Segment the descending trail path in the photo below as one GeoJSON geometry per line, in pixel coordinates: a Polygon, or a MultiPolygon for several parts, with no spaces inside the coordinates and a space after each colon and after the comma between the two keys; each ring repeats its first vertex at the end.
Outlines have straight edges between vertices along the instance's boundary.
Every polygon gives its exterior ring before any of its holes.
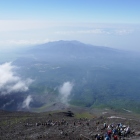
{"type": "MultiPolygon", "coordinates": [[[[140,121],[134,117],[131,119],[129,118],[133,116],[123,116],[120,114],[105,113],[104,115],[97,114],[97,112],[96,112],[90,115],[93,116],[89,118],[84,117],[80,118],[76,116],[77,111],[75,112],[74,110],[74,115],[71,115],[72,112],[65,111],[55,112],[38,113],[22,112],[9,112],[1,111],[0,114],[1,114],[0,121],[0,139],[4,140],[15,139],[37,140],[35,139],[44,140],[48,139],[51,140],[94,140],[96,135],[101,134],[99,135],[103,137],[106,133],[108,128],[103,129],[104,125],[103,127],[104,121],[107,125],[107,126],[111,125],[116,126],[120,123],[125,127],[129,126],[131,131],[131,133],[125,137],[124,136],[125,140],[136,140],[140,139],[140,121]]],[[[123,136],[120,137],[123,138],[123,136]]]]}

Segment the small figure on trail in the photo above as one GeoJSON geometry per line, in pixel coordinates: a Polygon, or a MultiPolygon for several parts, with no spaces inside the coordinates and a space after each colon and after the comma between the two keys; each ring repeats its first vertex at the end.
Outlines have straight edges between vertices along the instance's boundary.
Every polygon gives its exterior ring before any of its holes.
{"type": "Polygon", "coordinates": [[[112,140],[118,140],[118,136],[116,135],[115,134],[113,138],[115,138],[112,140]]]}
{"type": "Polygon", "coordinates": [[[95,125],[99,125],[99,121],[95,123],[97,124],[95,125]]]}
{"type": "Polygon", "coordinates": [[[96,140],[104,140],[104,136],[100,136],[100,134],[96,134],[95,137],[96,140]]]}
{"type": "Polygon", "coordinates": [[[66,123],[67,127],[69,124],[67,121],[66,123]]]}
{"type": "Polygon", "coordinates": [[[110,130],[109,129],[107,133],[109,138],[111,139],[111,137],[112,131],[110,130]]]}
{"type": "Polygon", "coordinates": [[[122,124],[120,122],[119,127],[120,128],[122,128],[122,124]]]}
{"type": "Polygon", "coordinates": [[[89,126],[89,121],[86,122],[87,126],[89,126]]]}
{"type": "Polygon", "coordinates": [[[126,137],[129,133],[130,135],[130,127],[129,126],[125,129],[126,135],[126,137]]]}
{"type": "Polygon", "coordinates": [[[109,130],[107,131],[112,130],[111,125],[108,125],[107,130],[109,130]]]}
{"type": "Polygon", "coordinates": [[[113,135],[116,135],[117,133],[117,129],[115,127],[112,131],[113,135]]]}
{"type": "Polygon", "coordinates": [[[113,123],[110,125],[111,129],[115,128],[114,127],[114,124],[113,123]]]}
{"type": "Polygon", "coordinates": [[[104,136],[102,136],[101,135],[100,140],[104,140],[104,136]]]}
{"type": "Polygon", "coordinates": [[[111,140],[108,135],[107,137],[106,135],[105,140],[111,140]]]}
{"type": "Polygon", "coordinates": [[[96,134],[95,136],[95,140],[97,138],[98,134],[96,134]]]}
{"type": "Polygon", "coordinates": [[[100,140],[100,134],[98,134],[96,138],[98,140],[100,140]]]}
{"type": "Polygon", "coordinates": [[[107,125],[104,121],[103,127],[104,125],[103,129],[106,129],[107,127],[107,125]]]}

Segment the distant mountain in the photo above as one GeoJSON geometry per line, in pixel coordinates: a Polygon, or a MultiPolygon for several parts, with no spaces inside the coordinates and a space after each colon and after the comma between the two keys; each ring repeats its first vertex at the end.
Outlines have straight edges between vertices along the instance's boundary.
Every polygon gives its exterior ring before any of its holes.
{"type": "Polygon", "coordinates": [[[122,51],[106,47],[102,47],[85,44],[77,41],[55,41],[57,42],[52,42],[40,45],[38,45],[34,47],[26,52],[28,54],[33,54],[36,58],[44,61],[45,60],[52,61],[50,60],[56,59],[62,61],[66,60],[68,61],[78,59],[86,59],[100,57],[106,57],[108,58],[110,56],[119,55],[123,52],[122,51]]]}
{"type": "Polygon", "coordinates": [[[132,111],[140,112],[140,93],[139,95],[140,87],[139,85],[140,81],[140,64],[139,66],[140,59],[140,55],[133,53],[110,48],[106,47],[96,46],[91,45],[82,43],[77,41],[56,41],[30,47],[27,51],[22,52],[22,57],[17,58],[12,64],[22,67],[16,71],[24,78],[29,77],[34,80],[33,84],[30,86],[29,91],[25,94],[30,94],[34,99],[34,103],[32,103],[32,107],[40,106],[43,105],[42,108],[47,106],[56,102],[61,102],[61,98],[59,89],[65,82],[69,82],[73,84],[73,87],[70,94],[67,98],[67,102],[73,105],[91,107],[98,107],[102,108],[107,107],[119,109],[134,110],[132,111]]]}
{"type": "Polygon", "coordinates": [[[87,53],[91,54],[94,53],[99,53],[103,52],[101,53],[117,52],[118,50],[106,47],[102,47],[85,44],[77,41],[61,41],[63,40],[59,41],[51,42],[40,45],[34,46],[31,50],[30,48],[29,52],[34,53],[38,53],[42,52],[43,54],[43,52],[48,54],[49,53],[57,53],[63,55],[61,54],[65,55],[65,53],[67,54],[74,55],[78,55],[78,53],[82,55],[83,54],[85,55],[87,53]]]}

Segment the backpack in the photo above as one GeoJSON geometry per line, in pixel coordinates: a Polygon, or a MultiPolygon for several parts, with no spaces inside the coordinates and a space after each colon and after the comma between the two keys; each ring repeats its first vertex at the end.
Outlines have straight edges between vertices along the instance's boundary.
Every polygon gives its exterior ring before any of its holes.
{"type": "Polygon", "coordinates": [[[105,140],[110,140],[110,138],[108,137],[106,137],[105,140]]]}

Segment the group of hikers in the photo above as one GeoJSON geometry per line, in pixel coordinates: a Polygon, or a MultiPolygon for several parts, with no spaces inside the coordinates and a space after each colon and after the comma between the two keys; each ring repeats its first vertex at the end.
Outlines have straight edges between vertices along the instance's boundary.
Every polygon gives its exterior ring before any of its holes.
{"type": "Polygon", "coordinates": [[[117,125],[112,124],[108,125],[105,123],[103,125],[103,129],[101,129],[106,131],[106,133],[105,134],[101,136],[100,134],[96,134],[95,136],[96,140],[121,140],[119,139],[125,140],[125,136],[126,138],[130,133],[130,127],[125,125],[122,125],[122,123],[118,123],[117,125]]]}
{"type": "MultiPolygon", "coordinates": [[[[92,121],[87,119],[88,118],[82,119],[77,119],[69,121],[63,118],[59,120],[53,120],[49,119],[43,123],[39,122],[34,125],[39,126],[49,126],[49,127],[53,126],[56,127],[63,126],[65,127],[61,127],[57,130],[60,132],[60,135],[64,135],[67,136],[71,133],[67,131],[66,130],[65,128],[69,128],[69,131],[71,130],[73,133],[77,131],[76,129],[82,130],[90,127],[92,131],[92,135],[90,135],[88,136],[93,140],[125,140],[125,138],[129,136],[130,132],[130,127],[122,124],[123,123],[113,124],[113,123],[108,125],[106,122],[102,123],[96,122],[96,124],[94,124],[95,127],[93,127],[93,124],[92,121]],[[99,134],[96,134],[97,133],[99,134]]],[[[85,135],[81,133],[80,136],[81,140],[83,140],[83,138],[86,138],[89,137],[85,135]]],[[[29,126],[29,123],[28,125],[25,126],[29,126]]]]}

